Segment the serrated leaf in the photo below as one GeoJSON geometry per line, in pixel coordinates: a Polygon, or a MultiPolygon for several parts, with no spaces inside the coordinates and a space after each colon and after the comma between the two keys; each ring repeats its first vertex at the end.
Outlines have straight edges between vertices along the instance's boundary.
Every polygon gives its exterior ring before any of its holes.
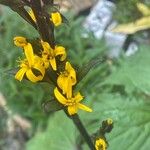
{"type": "Polygon", "coordinates": [[[106,57],[104,56],[100,56],[96,57],[92,59],[87,63],[80,68],[79,69],[77,72],[77,80],[78,82],[82,80],[93,67],[95,67],[95,65],[101,64],[105,62],[106,61],[106,57]]]}
{"type": "MultiPolygon", "coordinates": [[[[86,120],[86,126],[90,132],[90,133],[94,133],[98,127],[101,121],[106,119],[108,118],[112,118],[114,123],[114,127],[111,133],[107,134],[106,137],[109,144],[109,146],[108,150],[118,150],[121,146],[121,150],[137,150],[135,149],[144,150],[149,149],[150,137],[149,138],[150,128],[150,114],[149,116],[150,111],[149,106],[150,106],[150,102],[140,98],[128,97],[124,97],[118,94],[106,93],[104,94],[97,94],[93,99],[93,96],[88,96],[88,100],[89,99],[93,100],[93,114],[91,113],[82,116],[82,119],[86,120]]],[[[85,144],[84,146],[84,150],[88,149],[87,148],[85,144]]],[[[95,91],[93,88],[93,92],[95,91]]]]}
{"type": "Polygon", "coordinates": [[[49,121],[48,127],[45,132],[37,133],[27,144],[27,150],[71,150],[76,149],[75,140],[76,134],[74,126],[70,119],[65,116],[65,113],[61,112],[57,112],[53,117],[51,115],[51,119],[49,121]]]}
{"type": "Polygon", "coordinates": [[[47,12],[49,14],[53,12],[59,12],[59,5],[56,5],[56,4],[52,6],[51,4],[46,4],[48,5],[44,5],[44,9],[46,13],[47,12]]]}
{"type": "Polygon", "coordinates": [[[132,93],[134,91],[139,91],[143,92],[147,94],[150,94],[150,56],[149,47],[141,47],[138,52],[134,55],[127,58],[120,62],[120,66],[101,84],[106,85],[122,85],[125,87],[125,91],[128,93],[132,93]]]}
{"type": "Polygon", "coordinates": [[[64,23],[68,25],[69,25],[69,22],[65,16],[60,13],[62,18],[62,23],[64,23]]]}

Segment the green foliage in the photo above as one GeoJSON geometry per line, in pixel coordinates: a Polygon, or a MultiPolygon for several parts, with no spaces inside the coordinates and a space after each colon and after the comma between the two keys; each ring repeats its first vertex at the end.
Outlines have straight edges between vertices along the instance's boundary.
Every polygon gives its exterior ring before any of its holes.
{"type": "Polygon", "coordinates": [[[48,123],[48,126],[46,130],[42,133],[41,132],[36,134],[27,144],[27,150],[50,150],[48,149],[55,150],[68,150],[75,149],[76,145],[75,136],[76,138],[76,131],[73,124],[71,120],[69,120],[62,112],[58,112],[53,115],[55,116],[52,116],[48,123]]]}
{"type": "Polygon", "coordinates": [[[145,2],[142,1],[144,0],[117,0],[116,2],[117,6],[116,4],[116,9],[114,13],[114,18],[120,23],[125,23],[135,21],[137,19],[142,16],[141,12],[138,10],[136,5],[139,1],[140,2],[144,3],[149,6],[150,6],[150,4],[145,1],[145,2]]]}
{"type": "Polygon", "coordinates": [[[2,16],[0,19],[0,46],[1,44],[0,51],[0,90],[4,95],[7,100],[7,103],[10,109],[12,109],[14,113],[18,113],[28,118],[32,121],[33,125],[37,127],[37,126],[41,124],[46,123],[46,119],[47,117],[45,115],[42,111],[41,107],[43,100],[47,100],[51,98],[48,97],[50,89],[47,89],[47,85],[42,84],[40,85],[31,83],[27,81],[24,81],[21,83],[15,80],[8,70],[18,66],[17,59],[18,61],[21,56],[22,58],[22,50],[13,45],[13,38],[16,36],[23,36],[31,38],[37,37],[39,36],[35,30],[18,15],[15,13],[4,7],[3,6],[2,16]]]}
{"type": "Polygon", "coordinates": [[[123,86],[123,87],[128,94],[135,92],[141,92],[145,94],[150,94],[150,57],[148,47],[142,46],[140,48],[138,53],[128,58],[124,58],[124,59],[120,61],[120,64],[118,68],[114,69],[114,71],[103,83],[103,84],[107,84],[115,86],[115,85],[119,87],[123,86]]]}
{"type": "MultiPolygon", "coordinates": [[[[62,45],[66,48],[68,56],[71,61],[71,63],[76,65],[78,66],[82,66],[84,62],[85,63],[86,63],[91,59],[96,56],[105,51],[106,47],[105,42],[103,41],[96,40],[92,34],[88,37],[86,38],[83,37],[83,34],[86,34],[86,32],[84,28],[81,25],[84,18],[80,18],[76,20],[72,20],[74,19],[72,18],[69,19],[69,25],[63,24],[60,28],[56,29],[56,39],[57,43],[62,45]]],[[[70,18],[68,17],[67,17],[65,18],[70,18]]],[[[87,34],[88,36],[88,33],[87,34]]]]}

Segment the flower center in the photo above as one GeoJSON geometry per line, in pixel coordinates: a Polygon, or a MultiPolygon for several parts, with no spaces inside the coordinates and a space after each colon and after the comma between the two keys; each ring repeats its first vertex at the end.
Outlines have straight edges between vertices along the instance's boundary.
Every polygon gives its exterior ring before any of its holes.
{"type": "Polygon", "coordinates": [[[72,99],[68,99],[66,103],[66,106],[71,106],[76,104],[76,102],[72,99]]]}

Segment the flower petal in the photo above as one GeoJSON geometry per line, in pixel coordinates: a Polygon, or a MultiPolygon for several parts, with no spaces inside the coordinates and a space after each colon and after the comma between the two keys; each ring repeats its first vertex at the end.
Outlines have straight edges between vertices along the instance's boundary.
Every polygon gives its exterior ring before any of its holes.
{"type": "Polygon", "coordinates": [[[59,12],[54,12],[56,13],[51,13],[51,19],[55,26],[59,26],[62,22],[62,18],[59,12]]]}
{"type": "Polygon", "coordinates": [[[56,62],[55,58],[53,58],[49,60],[51,65],[54,71],[55,70],[56,72],[57,68],[56,66],[56,62]]]}
{"type": "Polygon", "coordinates": [[[36,22],[36,20],[33,10],[30,10],[28,13],[34,22],[36,22]]]}
{"type": "Polygon", "coordinates": [[[69,75],[72,81],[72,85],[75,85],[76,83],[76,73],[74,69],[69,62],[66,62],[65,69],[68,73],[69,71],[69,75]]]}
{"type": "Polygon", "coordinates": [[[56,97],[58,101],[64,105],[66,105],[67,101],[67,99],[59,92],[57,86],[54,90],[55,97],[56,97]]]}
{"type": "Polygon", "coordinates": [[[35,62],[33,66],[33,68],[34,68],[41,72],[41,73],[44,78],[45,73],[45,69],[43,65],[43,63],[40,57],[36,56],[34,58],[34,62],[35,62]]]}
{"type": "Polygon", "coordinates": [[[60,59],[62,61],[66,59],[66,52],[64,47],[60,46],[55,46],[54,52],[55,54],[55,56],[62,55],[60,59]]]}
{"type": "Polygon", "coordinates": [[[49,43],[41,41],[42,46],[44,50],[48,55],[49,53],[49,51],[51,48],[49,44],[49,43]]]}
{"type": "Polygon", "coordinates": [[[73,106],[68,106],[68,111],[69,115],[73,115],[77,113],[78,107],[75,105],[71,105],[73,106]]]}
{"type": "Polygon", "coordinates": [[[64,81],[63,75],[61,74],[60,74],[57,79],[57,84],[59,87],[59,88],[63,89],[64,81]]]}
{"type": "Polygon", "coordinates": [[[27,43],[26,38],[19,36],[15,37],[14,37],[13,41],[14,39],[14,44],[19,47],[25,47],[23,46],[27,45],[27,43]]]}
{"type": "Polygon", "coordinates": [[[29,42],[25,47],[24,45],[24,52],[27,59],[30,67],[34,64],[34,55],[32,46],[29,42]]]}
{"type": "Polygon", "coordinates": [[[72,97],[72,84],[71,79],[72,78],[68,77],[64,86],[65,86],[65,92],[68,99],[72,97]]]}
{"type": "Polygon", "coordinates": [[[22,80],[24,75],[27,70],[27,68],[22,68],[16,73],[15,78],[16,79],[20,81],[22,80]]]}
{"type": "Polygon", "coordinates": [[[78,108],[79,108],[86,111],[91,112],[92,112],[92,109],[80,103],[78,103],[78,108]]]}
{"type": "Polygon", "coordinates": [[[83,97],[80,93],[79,91],[75,96],[74,98],[76,103],[77,101],[77,103],[80,102],[83,98],[83,97]]]}
{"type": "Polygon", "coordinates": [[[60,88],[62,89],[64,95],[65,93],[67,98],[71,98],[72,96],[72,81],[70,77],[71,76],[67,77],[62,74],[60,74],[57,79],[57,83],[60,88]]]}
{"type": "Polygon", "coordinates": [[[37,76],[34,75],[31,69],[29,69],[26,73],[26,75],[29,80],[33,82],[36,82],[42,80],[43,78],[41,75],[37,76]]]}

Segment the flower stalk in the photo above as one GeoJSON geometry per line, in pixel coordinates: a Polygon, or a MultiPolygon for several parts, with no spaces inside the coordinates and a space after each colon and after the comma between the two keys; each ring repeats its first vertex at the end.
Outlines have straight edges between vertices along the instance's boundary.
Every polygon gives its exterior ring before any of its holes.
{"type": "Polygon", "coordinates": [[[35,16],[36,20],[37,27],[41,36],[41,37],[43,40],[44,41],[49,43],[52,48],[56,47],[55,46],[54,30],[54,27],[49,19],[49,16],[45,16],[45,18],[43,17],[43,13],[44,13],[42,9],[41,2],[42,1],[37,0],[39,1],[31,0],[32,9],[35,16]]]}
{"type": "Polygon", "coordinates": [[[71,119],[78,130],[86,142],[90,149],[91,150],[95,150],[95,147],[91,139],[91,138],[88,133],[81,120],[78,114],[75,114],[71,116],[68,115],[67,112],[65,112],[70,119],[71,119]]]}

